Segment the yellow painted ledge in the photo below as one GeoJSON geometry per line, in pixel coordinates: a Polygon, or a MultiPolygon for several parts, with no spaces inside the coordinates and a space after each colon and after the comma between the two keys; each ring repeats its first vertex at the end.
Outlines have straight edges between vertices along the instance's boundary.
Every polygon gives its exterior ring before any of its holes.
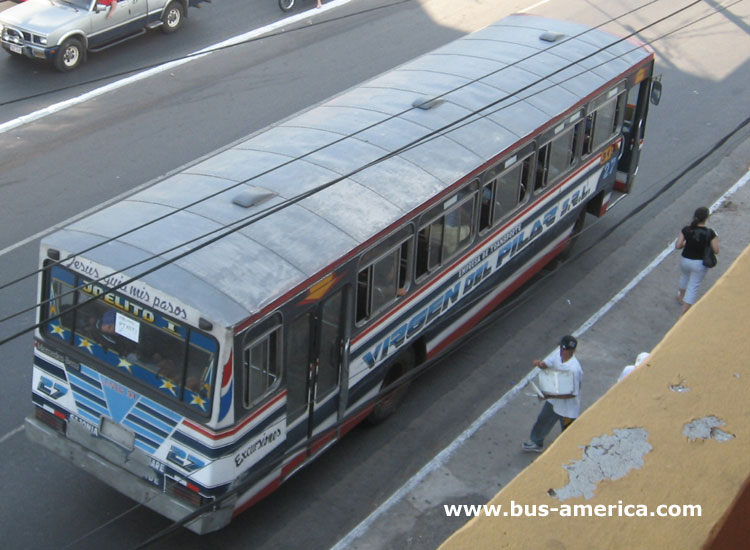
{"type": "MultiPolygon", "coordinates": [[[[746,249],[698,303],[671,329],[653,351],[647,363],[611,389],[591,407],[539,457],[493,498],[490,504],[500,504],[508,513],[511,502],[528,506],[594,505],[643,504],[652,512],[661,504],[700,504],[702,517],[562,517],[553,513],[546,517],[481,517],[473,519],[441,545],[440,550],[523,549],[643,549],[660,548],[699,549],[710,539],[712,529],[722,519],[750,474],[750,249],[746,249]],[[568,484],[569,476],[564,467],[582,459],[583,449],[599,436],[614,435],[616,429],[644,428],[651,450],[643,455],[643,464],[616,480],[606,479],[595,485],[592,498],[576,497],[562,501],[547,494],[550,489],[559,490],[568,484]],[[726,423],[719,429],[735,437],[724,441],[713,439],[691,440],[682,433],[686,424],[711,415],[726,423]],[[690,391],[678,392],[669,387],[682,385],[690,391]]],[[[620,455],[608,456],[616,465],[620,455]]]]}

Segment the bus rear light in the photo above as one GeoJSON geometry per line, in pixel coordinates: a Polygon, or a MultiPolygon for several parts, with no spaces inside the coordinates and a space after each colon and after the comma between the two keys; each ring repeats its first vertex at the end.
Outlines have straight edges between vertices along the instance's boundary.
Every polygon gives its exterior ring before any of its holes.
{"type": "Polygon", "coordinates": [[[167,492],[180,499],[191,504],[196,507],[200,507],[207,503],[210,499],[199,494],[199,488],[188,482],[186,486],[174,480],[168,479],[167,482],[167,492]]]}
{"type": "Polygon", "coordinates": [[[52,428],[56,431],[64,435],[66,432],[66,424],[65,415],[56,411],[54,414],[40,407],[35,407],[35,418],[52,428]]]}

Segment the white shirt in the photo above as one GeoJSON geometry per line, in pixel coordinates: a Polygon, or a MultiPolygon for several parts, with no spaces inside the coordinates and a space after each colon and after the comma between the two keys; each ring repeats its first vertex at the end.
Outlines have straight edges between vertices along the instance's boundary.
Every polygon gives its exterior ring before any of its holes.
{"type": "Polygon", "coordinates": [[[634,365],[627,365],[622,371],[620,375],[617,380],[617,382],[621,381],[623,379],[635,370],[636,366],[634,365]]]}
{"type": "Polygon", "coordinates": [[[548,400],[553,407],[554,412],[561,416],[569,418],[577,418],[580,414],[581,403],[580,392],[582,381],[583,372],[580,364],[575,355],[563,364],[562,360],[560,347],[544,359],[543,361],[547,367],[562,371],[569,371],[573,373],[574,381],[574,393],[575,397],[566,399],[550,398],[548,400]]]}

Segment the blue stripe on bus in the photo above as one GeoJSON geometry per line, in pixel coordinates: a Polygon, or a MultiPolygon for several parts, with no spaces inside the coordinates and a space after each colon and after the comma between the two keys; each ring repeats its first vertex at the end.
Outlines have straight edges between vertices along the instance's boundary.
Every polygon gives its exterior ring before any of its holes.
{"type": "Polygon", "coordinates": [[[109,416],[109,410],[107,409],[106,404],[102,405],[95,400],[90,399],[86,396],[74,390],[74,398],[77,405],[81,406],[85,406],[95,411],[99,414],[106,416],[109,416]]]}
{"type": "Polygon", "coordinates": [[[76,413],[79,416],[84,417],[92,421],[96,425],[98,425],[102,416],[103,415],[96,411],[77,401],[76,403],[77,407],[76,413]]]}
{"type": "MultiPolygon", "coordinates": [[[[96,379],[82,373],[74,373],[69,371],[68,376],[71,381],[75,380],[87,385],[90,389],[92,391],[102,392],[102,388],[99,378],[96,379]]],[[[103,396],[103,392],[101,395],[103,396]]]]}
{"type": "Polygon", "coordinates": [[[142,419],[132,414],[128,414],[124,419],[122,423],[132,428],[140,434],[144,429],[150,435],[156,438],[158,438],[160,443],[170,434],[164,431],[142,419]]]}
{"type": "Polygon", "coordinates": [[[136,438],[134,442],[134,446],[145,452],[149,454],[154,454],[159,447],[154,447],[143,442],[139,439],[136,434],[136,438]]]}
{"type": "Polygon", "coordinates": [[[107,408],[107,403],[104,395],[95,391],[91,391],[91,388],[85,384],[80,384],[78,379],[71,378],[70,383],[70,387],[74,395],[76,396],[80,395],[98,404],[102,407],[107,408]]]}
{"type": "Polygon", "coordinates": [[[135,444],[142,448],[150,453],[154,453],[159,447],[160,443],[153,441],[141,433],[135,433],[135,444]]]}
{"type": "Polygon", "coordinates": [[[56,377],[62,380],[67,381],[66,373],[64,369],[56,366],[37,355],[34,355],[34,365],[44,371],[51,375],[56,377]]]}
{"type": "Polygon", "coordinates": [[[97,371],[89,367],[84,364],[80,364],[80,374],[92,380],[92,383],[99,383],[101,379],[101,374],[97,371]]]}
{"type": "Polygon", "coordinates": [[[164,434],[163,437],[167,437],[173,430],[176,424],[167,424],[161,421],[155,416],[146,414],[136,406],[132,409],[128,415],[128,417],[134,419],[133,421],[149,427],[153,431],[159,432],[164,434]]]}
{"type": "Polygon", "coordinates": [[[175,413],[169,409],[151,400],[142,397],[136,407],[151,416],[158,419],[166,424],[170,424],[173,426],[180,422],[182,418],[179,414],[175,413]]]}

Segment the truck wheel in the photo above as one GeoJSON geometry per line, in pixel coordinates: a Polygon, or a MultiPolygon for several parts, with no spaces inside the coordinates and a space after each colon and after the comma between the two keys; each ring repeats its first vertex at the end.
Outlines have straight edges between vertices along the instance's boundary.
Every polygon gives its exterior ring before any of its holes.
{"type": "Polygon", "coordinates": [[[177,1],[174,1],[169,4],[165,10],[162,19],[163,24],[161,28],[164,33],[169,34],[173,33],[180,29],[183,23],[184,15],[184,9],[181,3],[177,1]]]}
{"type": "MultiPolygon", "coordinates": [[[[405,396],[408,390],[409,382],[401,382],[396,388],[389,392],[386,392],[380,399],[366,419],[366,422],[371,425],[379,424],[394,413],[405,396]]],[[[415,361],[413,349],[409,348],[396,359],[396,360],[389,368],[383,381],[381,387],[381,391],[387,390],[392,384],[408,373],[414,368],[415,361]]]]}
{"type": "Polygon", "coordinates": [[[84,57],[84,51],[83,46],[80,40],[76,38],[68,38],[63,43],[58,51],[54,61],[55,68],[62,72],[68,72],[73,70],[79,66],[83,61],[84,57]]]}
{"type": "Polygon", "coordinates": [[[286,12],[287,11],[291,10],[295,3],[295,0],[279,0],[279,6],[281,10],[286,12]]]}

